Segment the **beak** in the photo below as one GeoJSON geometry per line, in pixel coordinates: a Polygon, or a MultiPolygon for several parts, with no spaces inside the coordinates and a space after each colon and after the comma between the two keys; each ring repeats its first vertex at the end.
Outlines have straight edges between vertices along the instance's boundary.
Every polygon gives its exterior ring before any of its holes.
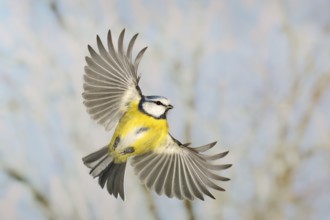
{"type": "Polygon", "coordinates": [[[173,106],[172,105],[168,105],[167,107],[168,111],[169,109],[173,109],[173,106]]]}

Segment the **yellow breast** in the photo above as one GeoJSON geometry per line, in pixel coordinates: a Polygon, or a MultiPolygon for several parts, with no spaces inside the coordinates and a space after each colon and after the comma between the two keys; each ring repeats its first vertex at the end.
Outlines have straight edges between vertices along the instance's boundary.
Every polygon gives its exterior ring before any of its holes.
{"type": "Polygon", "coordinates": [[[168,125],[166,119],[156,119],[140,111],[138,107],[138,102],[136,102],[131,104],[127,112],[124,114],[116,128],[115,132],[109,145],[109,150],[111,155],[117,163],[123,162],[127,161],[128,157],[137,155],[145,153],[154,149],[163,144],[166,140],[168,132],[168,125]],[[134,147],[134,152],[126,154],[122,151],[128,147],[134,147]],[[142,132],[138,132],[139,128],[144,128],[142,132]],[[115,142],[117,137],[117,143],[115,142]]]}

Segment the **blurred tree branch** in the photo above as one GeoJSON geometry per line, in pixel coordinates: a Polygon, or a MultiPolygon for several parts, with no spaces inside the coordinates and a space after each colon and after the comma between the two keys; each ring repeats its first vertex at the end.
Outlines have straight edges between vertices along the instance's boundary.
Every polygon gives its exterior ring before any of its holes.
{"type": "MultiPolygon", "coordinates": [[[[295,216],[296,219],[307,218],[311,210],[305,203],[303,197],[294,193],[293,186],[295,175],[302,161],[302,156],[299,147],[306,133],[307,128],[313,116],[313,112],[322,96],[330,87],[330,77],[329,72],[321,74],[312,87],[309,99],[303,107],[306,108],[303,112],[296,127],[292,126],[290,119],[294,114],[298,99],[305,88],[303,84],[307,76],[312,74],[314,70],[314,60],[310,52],[306,58],[305,67],[303,71],[298,71],[296,66],[298,61],[298,51],[300,46],[297,35],[289,22],[289,12],[287,8],[287,2],[282,1],[279,6],[282,10],[283,26],[283,30],[287,37],[290,48],[289,61],[292,83],[288,94],[283,99],[282,104],[278,110],[278,123],[279,123],[277,140],[271,153],[267,157],[265,165],[257,169],[264,176],[268,176],[270,185],[270,193],[265,200],[260,200],[256,196],[257,202],[254,210],[251,214],[251,219],[282,219],[286,216],[283,206],[289,203],[299,208],[300,211],[295,216]],[[293,139],[288,139],[293,136],[293,139]]],[[[310,157],[315,150],[314,148],[309,154],[310,157]]]]}
{"type": "Polygon", "coordinates": [[[148,191],[144,185],[141,185],[141,186],[143,189],[144,193],[146,196],[146,198],[149,210],[153,219],[158,220],[160,219],[155,203],[150,191],[148,191]]]}
{"type": "Polygon", "coordinates": [[[36,202],[43,208],[44,213],[47,217],[49,219],[54,219],[55,215],[54,211],[52,209],[48,199],[40,190],[36,187],[24,176],[15,170],[6,166],[3,166],[3,169],[6,174],[11,178],[16,181],[21,183],[28,188],[34,197],[36,202]]]}

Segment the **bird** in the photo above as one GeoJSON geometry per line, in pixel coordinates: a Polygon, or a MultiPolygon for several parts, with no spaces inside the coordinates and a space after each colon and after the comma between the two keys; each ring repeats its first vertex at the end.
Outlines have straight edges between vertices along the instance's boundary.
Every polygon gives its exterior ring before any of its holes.
{"type": "Polygon", "coordinates": [[[137,53],[135,59],[132,58],[133,49],[138,33],[131,38],[126,49],[124,45],[125,29],[123,29],[118,38],[117,50],[113,43],[111,30],[108,31],[106,49],[99,36],[96,36],[97,50],[88,45],[89,56],[85,56],[86,64],[84,69],[83,102],[91,118],[104,127],[107,131],[114,130],[110,142],[98,150],[82,158],[83,162],[90,170],[90,175],[97,179],[100,186],[107,189],[108,193],[116,198],[119,196],[125,201],[124,184],[126,164],[130,161],[135,173],[148,190],[154,191],[159,195],[165,195],[170,198],[174,198],[191,201],[197,198],[203,201],[205,196],[215,199],[210,190],[226,191],[213,181],[227,181],[231,179],[219,175],[214,172],[230,168],[232,164],[215,164],[215,162],[227,155],[229,151],[210,155],[204,153],[215,146],[217,142],[213,142],[199,147],[192,147],[190,143],[183,144],[170,134],[167,118],[167,114],[173,107],[168,99],[162,96],[143,96],[139,83],[142,74],[138,74],[138,66],[147,48],[145,47],[137,53]]]}

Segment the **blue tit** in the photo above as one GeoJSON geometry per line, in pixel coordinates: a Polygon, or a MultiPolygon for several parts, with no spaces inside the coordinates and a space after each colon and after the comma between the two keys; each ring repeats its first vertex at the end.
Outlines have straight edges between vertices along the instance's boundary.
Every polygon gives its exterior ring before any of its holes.
{"type": "Polygon", "coordinates": [[[167,98],[160,96],[144,96],[138,84],[140,79],[138,72],[138,66],[147,47],[143,48],[133,61],[132,56],[133,46],[138,34],[134,35],[130,41],[126,51],[124,47],[125,28],[119,36],[117,51],[114,47],[110,29],[107,38],[107,50],[97,35],[97,51],[88,45],[90,56],[86,58],[83,90],[82,94],[87,111],[96,122],[104,126],[106,130],[115,129],[110,143],[97,151],[84,157],[83,162],[90,169],[90,173],[94,178],[98,177],[98,183],[102,188],[106,186],[108,192],[116,197],[120,196],[124,201],[124,178],[127,161],[130,160],[136,174],[149,190],[153,190],[159,195],[164,194],[170,198],[175,197],[179,199],[190,200],[197,198],[203,200],[205,195],[215,199],[209,190],[211,188],[215,190],[224,191],[221,187],[214,183],[214,181],[228,181],[229,179],[213,172],[229,168],[231,164],[214,164],[215,161],[226,156],[229,151],[212,155],[205,155],[204,152],[215,146],[216,142],[197,147],[191,147],[189,143],[183,144],[177,140],[170,134],[166,115],[173,107],[167,98]]]}

